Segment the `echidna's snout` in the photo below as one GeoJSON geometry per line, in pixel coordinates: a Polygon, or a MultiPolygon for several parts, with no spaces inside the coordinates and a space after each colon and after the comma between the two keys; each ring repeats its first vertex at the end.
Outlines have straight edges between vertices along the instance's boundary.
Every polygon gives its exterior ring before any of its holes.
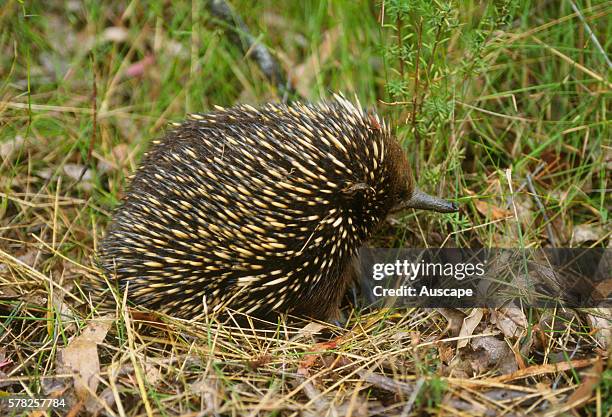
{"type": "Polygon", "coordinates": [[[410,208],[429,210],[444,213],[450,213],[459,211],[459,206],[455,203],[433,196],[423,192],[417,188],[415,188],[410,198],[401,202],[395,206],[392,210],[394,212],[410,208]]]}

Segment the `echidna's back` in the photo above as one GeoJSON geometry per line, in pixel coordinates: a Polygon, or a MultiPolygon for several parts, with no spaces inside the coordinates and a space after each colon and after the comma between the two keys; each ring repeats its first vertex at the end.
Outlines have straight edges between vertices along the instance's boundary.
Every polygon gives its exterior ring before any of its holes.
{"type": "Polygon", "coordinates": [[[129,297],[134,303],[180,316],[189,317],[203,312],[203,297],[211,310],[227,302],[232,308],[251,313],[291,310],[315,316],[325,316],[346,285],[343,272],[354,252],[388,211],[393,185],[392,172],[397,167],[390,162],[391,142],[389,133],[376,116],[368,116],[341,97],[332,102],[318,105],[267,105],[258,110],[245,105],[192,117],[172,130],[161,140],[155,142],[136,173],[122,205],[117,211],[99,252],[99,262],[108,277],[115,277],[122,289],[129,281],[129,297]]]}

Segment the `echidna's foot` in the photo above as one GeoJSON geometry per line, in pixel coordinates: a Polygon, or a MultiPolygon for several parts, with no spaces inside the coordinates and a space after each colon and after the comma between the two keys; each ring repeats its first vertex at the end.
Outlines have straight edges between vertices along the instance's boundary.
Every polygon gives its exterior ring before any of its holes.
{"type": "Polygon", "coordinates": [[[373,290],[374,286],[372,280],[370,279],[364,274],[360,274],[359,279],[359,288],[361,293],[362,307],[372,307],[379,303],[380,301],[374,294],[373,290]]]}
{"type": "Polygon", "coordinates": [[[351,302],[352,302],[354,308],[356,309],[360,307],[360,303],[358,299],[358,294],[357,289],[354,284],[353,286],[350,287],[351,302]]]}
{"type": "Polygon", "coordinates": [[[329,323],[332,324],[337,327],[343,329],[347,328],[349,321],[344,312],[340,312],[339,317],[334,319],[330,319],[329,323]]]}

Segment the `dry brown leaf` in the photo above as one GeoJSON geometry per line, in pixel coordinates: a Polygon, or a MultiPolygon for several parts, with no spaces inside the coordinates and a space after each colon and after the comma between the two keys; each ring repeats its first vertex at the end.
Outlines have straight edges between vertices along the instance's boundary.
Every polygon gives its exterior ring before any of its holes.
{"type": "MultiPolygon", "coordinates": [[[[600,282],[594,286],[594,290],[592,294],[593,301],[604,301],[609,299],[612,294],[612,280],[608,280],[600,282]]],[[[602,271],[601,267],[599,271],[602,271]]]]}
{"type": "Polygon", "coordinates": [[[293,341],[313,336],[319,333],[324,329],[328,327],[327,325],[320,323],[315,322],[311,322],[299,330],[292,340],[293,341]]]}
{"type": "Polygon", "coordinates": [[[466,346],[467,346],[470,339],[465,336],[471,336],[478,325],[481,321],[483,316],[483,310],[479,308],[474,308],[468,316],[464,318],[459,334],[459,337],[465,337],[464,339],[460,339],[457,344],[457,349],[461,349],[466,346]]]}
{"type": "Polygon", "coordinates": [[[471,345],[475,351],[471,358],[472,369],[478,373],[484,373],[488,371],[492,368],[498,368],[502,374],[508,374],[517,370],[518,366],[515,359],[514,354],[505,341],[496,338],[492,336],[487,336],[473,339],[471,345]]]}
{"type": "Polygon", "coordinates": [[[442,343],[438,345],[438,354],[440,359],[443,363],[447,364],[451,363],[451,362],[455,355],[455,352],[451,345],[444,343],[442,343]]]}
{"type": "Polygon", "coordinates": [[[162,380],[162,373],[159,368],[151,365],[145,365],[144,369],[145,373],[145,381],[146,379],[148,385],[155,387],[160,380],[162,380]]]}
{"type": "Polygon", "coordinates": [[[320,357],[321,359],[321,354],[327,350],[337,348],[337,342],[333,340],[332,341],[314,344],[310,352],[304,356],[298,367],[297,373],[302,376],[308,376],[309,372],[309,368],[313,366],[320,357]]]}
{"type": "Polygon", "coordinates": [[[441,308],[436,310],[445,317],[448,323],[447,331],[454,337],[459,335],[464,320],[466,316],[464,313],[458,310],[449,308],[441,308]]]}
{"type": "Polygon", "coordinates": [[[22,136],[17,135],[16,137],[11,140],[4,142],[0,143],[0,157],[3,159],[8,159],[13,153],[17,151],[23,147],[25,141],[22,136]]]}
{"type": "Polygon", "coordinates": [[[252,370],[255,371],[259,368],[268,364],[273,360],[272,356],[268,354],[263,354],[265,355],[261,355],[254,357],[256,358],[251,359],[246,362],[247,366],[252,370]]]}
{"type": "Polygon", "coordinates": [[[505,337],[511,338],[519,336],[523,330],[527,327],[527,319],[523,311],[519,308],[513,305],[494,310],[491,315],[491,323],[495,324],[497,328],[501,330],[505,337]]]}
{"type": "Polygon", "coordinates": [[[153,312],[149,312],[134,310],[130,309],[130,313],[133,320],[136,321],[147,322],[148,324],[155,323],[164,324],[163,320],[161,319],[160,315],[153,312]]]}
{"type": "Polygon", "coordinates": [[[598,308],[593,311],[594,314],[588,314],[587,317],[591,328],[597,331],[594,336],[597,341],[602,345],[604,349],[608,349],[612,344],[612,309],[608,308],[598,308]]]}
{"type": "Polygon", "coordinates": [[[78,399],[85,402],[90,396],[90,392],[95,393],[98,386],[98,375],[100,371],[99,359],[97,351],[97,345],[103,341],[111,325],[111,321],[108,317],[97,320],[91,321],[81,334],[70,341],[67,347],[63,348],[58,356],[58,368],[62,369],[64,372],[73,373],[75,391],[78,399]]]}
{"type": "Polygon", "coordinates": [[[504,219],[512,215],[511,211],[496,206],[491,203],[481,200],[476,200],[475,203],[476,209],[483,215],[494,220],[504,219]]]}
{"type": "Polygon", "coordinates": [[[606,233],[605,232],[603,226],[598,226],[594,224],[582,224],[574,227],[573,229],[571,241],[574,244],[579,244],[591,241],[597,241],[604,237],[606,233]]]}
{"type": "Polygon", "coordinates": [[[63,168],[64,173],[69,177],[75,180],[81,179],[83,181],[91,181],[93,175],[90,169],[85,166],[80,164],[66,163],[63,168]]]}
{"type": "Polygon", "coordinates": [[[103,40],[117,43],[126,41],[128,37],[128,33],[127,29],[123,27],[114,26],[112,27],[107,27],[104,31],[102,35],[103,40]]]}

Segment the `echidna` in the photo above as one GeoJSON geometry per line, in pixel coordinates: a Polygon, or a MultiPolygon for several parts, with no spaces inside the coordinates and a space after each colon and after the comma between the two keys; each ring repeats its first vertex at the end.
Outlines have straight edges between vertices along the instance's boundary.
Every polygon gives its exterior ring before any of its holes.
{"type": "Polygon", "coordinates": [[[268,104],[258,109],[245,105],[194,115],[168,132],[163,139],[155,141],[141,163],[100,247],[99,262],[106,275],[122,289],[128,284],[128,298],[132,303],[189,319],[204,312],[204,301],[210,311],[225,306],[254,315],[287,312],[319,318],[330,318],[338,311],[339,303],[350,282],[347,267],[360,246],[394,208],[422,208],[445,212],[457,211],[456,205],[420,192],[415,187],[405,154],[392,136],[389,127],[378,116],[369,114],[342,97],[336,95],[334,100],[317,104],[268,104]]]}

